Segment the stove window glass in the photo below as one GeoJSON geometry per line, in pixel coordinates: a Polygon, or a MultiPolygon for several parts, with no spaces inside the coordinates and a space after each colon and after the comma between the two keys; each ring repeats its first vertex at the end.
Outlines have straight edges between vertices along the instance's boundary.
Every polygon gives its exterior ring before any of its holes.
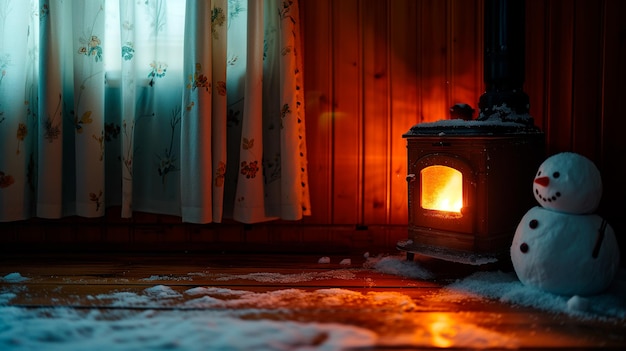
{"type": "Polygon", "coordinates": [[[422,169],[420,173],[421,185],[420,205],[423,209],[460,213],[463,206],[463,177],[461,172],[453,168],[440,165],[434,165],[422,169]]]}

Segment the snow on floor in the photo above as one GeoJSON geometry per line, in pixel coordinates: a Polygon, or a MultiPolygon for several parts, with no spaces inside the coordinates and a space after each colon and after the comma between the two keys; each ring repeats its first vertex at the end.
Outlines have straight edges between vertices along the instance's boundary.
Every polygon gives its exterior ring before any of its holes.
{"type": "MultiPolygon", "coordinates": [[[[364,314],[373,309],[384,307],[387,315],[397,321],[412,321],[407,313],[416,309],[415,303],[409,296],[399,292],[373,292],[363,293],[341,288],[306,290],[290,288],[260,292],[205,286],[194,287],[183,291],[168,286],[169,281],[186,280],[197,273],[190,273],[185,276],[166,275],[152,276],[140,280],[158,284],[137,292],[121,290],[103,294],[85,296],[82,298],[109,309],[79,308],[22,308],[7,305],[19,294],[28,294],[27,287],[21,283],[29,279],[16,272],[0,277],[0,282],[9,283],[9,287],[0,290],[0,349],[13,351],[38,349],[55,350],[144,350],[148,349],[193,350],[217,349],[224,350],[341,350],[349,348],[368,348],[381,342],[375,331],[354,325],[337,324],[330,320],[326,322],[298,322],[281,320],[280,315],[288,310],[328,310],[345,305],[362,306],[364,314]]],[[[326,279],[353,280],[358,278],[354,272],[372,267],[347,267],[341,269],[289,274],[263,272],[248,274],[217,274],[212,277],[219,281],[246,280],[277,284],[289,284],[326,279]]],[[[425,330],[421,336],[428,340],[433,337],[425,330]]],[[[450,343],[461,345],[469,340],[459,340],[450,343]]],[[[351,262],[341,259],[340,264],[350,266],[351,262]]],[[[407,337],[398,340],[404,342],[411,338],[407,337]]],[[[477,335],[475,330],[466,334],[477,335]]],[[[390,261],[395,266],[402,263],[390,261]]]]}
{"type": "Polygon", "coordinates": [[[16,272],[13,272],[8,274],[1,278],[0,277],[0,282],[12,283],[16,283],[23,282],[29,280],[29,278],[25,277],[23,277],[20,273],[16,272]]]}
{"type": "MultiPolygon", "coordinates": [[[[611,287],[604,293],[592,296],[564,296],[552,294],[523,285],[518,279],[515,272],[489,271],[476,272],[464,278],[449,284],[440,290],[438,298],[443,301],[461,301],[470,298],[495,300],[512,305],[531,307],[546,311],[565,314],[586,319],[594,318],[603,319],[617,319],[626,320],[626,270],[621,269],[611,287]]],[[[412,262],[407,262],[403,256],[389,256],[368,259],[365,265],[386,273],[417,279],[430,279],[437,278],[434,274],[412,262]]]]}
{"type": "Polygon", "coordinates": [[[407,261],[405,256],[384,256],[370,257],[368,256],[366,261],[364,267],[373,269],[382,273],[390,274],[414,279],[427,280],[433,279],[435,276],[431,272],[415,263],[416,262],[407,261]]]}
{"type": "Polygon", "coordinates": [[[590,296],[565,296],[548,293],[522,284],[517,278],[514,272],[507,273],[503,272],[477,272],[463,279],[448,285],[442,290],[441,299],[454,298],[455,294],[460,294],[466,298],[468,293],[477,297],[491,299],[510,304],[535,308],[556,313],[563,313],[573,316],[588,319],[592,318],[626,320],[626,271],[621,270],[612,286],[608,290],[601,294],[590,296]]]}
{"type": "Polygon", "coordinates": [[[409,296],[399,292],[360,292],[339,288],[331,288],[308,291],[297,289],[284,289],[267,292],[256,292],[213,287],[195,287],[179,292],[166,285],[154,285],[138,293],[116,292],[90,297],[109,309],[35,308],[29,309],[11,306],[0,306],[0,350],[7,350],[153,350],[157,349],[176,350],[340,350],[371,347],[375,345],[395,346],[402,345],[461,347],[515,346],[519,342],[514,338],[470,323],[447,319],[446,315],[437,313],[427,316],[429,328],[417,327],[425,321],[416,322],[410,312],[419,308],[409,296]],[[362,307],[359,311],[365,320],[372,320],[371,310],[386,312],[375,317],[392,319],[395,325],[410,325],[409,331],[390,337],[380,337],[375,331],[354,325],[339,324],[332,321],[322,322],[298,322],[281,320],[280,316],[290,310],[328,311],[345,305],[362,307]]]}
{"type": "Polygon", "coordinates": [[[123,311],[103,312],[94,309],[80,310],[66,308],[38,309],[34,310],[12,307],[1,307],[0,312],[0,349],[6,350],[201,350],[341,350],[350,347],[371,346],[377,337],[373,332],[361,328],[330,323],[302,323],[286,321],[258,320],[245,320],[230,316],[226,313],[213,311],[191,311],[183,314],[176,311],[123,311]]]}
{"type": "Polygon", "coordinates": [[[219,274],[215,279],[219,281],[240,280],[251,280],[259,282],[268,283],[282,284],[297,283],[318,280],[338,279],[347,280],[351,280],[356,279],[356,275],[351,270],[328,270],[330,271],[295,273],[291,274],[271,273],[263,272],[237,275],[233,274],[219,274]]]}
{"type": "MultiPolygon", "coordinates": [[[[399,322],[412,320],[410,312],[420,308],[409,296],[399,292],[373,292],[363,293],[341,288],[305,290],[291,288],[262,292],[198,286],[181,291],[166,285],[155,285],[138,292],[120,291],[85,297],[111,309],[103,310],[88,308],[24,308],[7,305],[19,294],[26,294],[26,285],[20,284],[29,279],[16,272],[0,277],[0,282],[7,283],[0,291],[0,349],[10,351],[43,349],[48,350],[202,350],[209,349],[232,350],[342,350],[348,348],[366,348],[377,344],[394,345],[433,345],[444,347],[515,347],[520,340],[481,327],[470,322],[432,320],[432,329],[413,330],[411,334],[398,335],[395,340],[381,340],[375,331],[353,325],[338,324],[333,322],[293,322],[270,317],[280,314],[281,309],[331,308],[348,304],[362,306],[365,314],[368,308],[383,307],[399,322]],[[447,330],[436,330],[437,325],[445,325],[447,330]]],[[[496,300],[514,305],[527,306],[584,318],[626,319],[626,272],[621,272],[612,288],[603,295],[572,298],[544,293],[522,285],[513,272],[477,272],[446,286],[432,298],[450,302],[478,299],[496,300]]],[[[317,273],[287,274],[264,273],[220,276],[221,280],[248,279],[266,282],[290,283],[320,279],[356,279],[351,268],[317,273]]],[[[407,262],[403,256],[367,258],[364,268],[414,279],[433,279],[437,276],[413,262],[407,262]]],[[[152,276],[144,280],[176,280],[171,275],[163,279],[152,276]]],[[[445,314],[431,314],[429,318],[446,318],[445,314]]]]}

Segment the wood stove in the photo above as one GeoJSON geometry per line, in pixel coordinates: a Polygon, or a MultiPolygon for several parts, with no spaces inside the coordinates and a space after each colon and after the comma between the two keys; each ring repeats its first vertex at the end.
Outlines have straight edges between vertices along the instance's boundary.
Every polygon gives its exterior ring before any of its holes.
{"type": "Polygon", "coordinates": [[[454,119],[414,125],[403,137],[407,139],[408,163],[408,239],[397,244],[398,248],[407,252],[407,258],[412,260],[414,253],[470,264],[482,264],[496,261],[500,258],[509,256],[509,249],[517,224],[526,211],[533,206],[532,181],[536,170],[545,157],[544,136],[534,125],[529,113],[529,97],[523,92],[524,72],[524,58],[525,4],[523,0],[485,0],[485,27],[484,74],[486,90],[478,102],[480,113],[476,120],[472,120],[473,109],[466,104],[457,104],[450,109],[454,119]]]}
{"type": "Polygon", "coordinates": [[[458,125],[442,123],[416,125],[403,136],[407,139],[408,173],[408,225],[409,239],[398,243],[398,248],[407,252],[409,259],[415,253],[471,264],[482,264],[496,261],[502,256],[508,256],[508,251],[518,222],[535,201],[532,192],[532,181],[536,170],[543,160],[544,150],[543,133],[518,127],[470,121],[458,125]]]}

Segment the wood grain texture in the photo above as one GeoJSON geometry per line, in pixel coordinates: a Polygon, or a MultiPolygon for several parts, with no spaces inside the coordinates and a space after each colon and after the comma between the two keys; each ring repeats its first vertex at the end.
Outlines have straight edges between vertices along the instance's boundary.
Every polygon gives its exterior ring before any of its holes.
{"type": "Polygon", "coordinates": [[[406,140],[401,137],[413,125],[419,122],[418,117],[419,105],[420,107],[418,80],[417,76],[419,67],[419,38],[416,34],[418,30],[419,24],[416,20],[419,9],[419,2],[412,0],[390,1],[389,14],[390,18],[389,37],[390,42],[389,65],[389,78],[390,110],[388,119],[390,132],[388,135],[390,148],[387,161],[389,162],[389,185],[387,197],[389,202],[387,206],[389,211],[389,222],[393,224],[407,224],[407,206],[408,202],[406,177],[407,171],[407,155],[406,140]]]}
{"type": "Polygon", "coordinates": [[[626,3],[618,0],[608,0],[603,3],[602,13],[603,17],[602,50],[603,69],[601,87],[601,104],[596,112],[601,118],[600,136],[601,152],[599,159],[595,159],[602,173],[605,190],[603,196],[600,210],[619,234],[618,238],[622,254],[626,255],[626,220],[623,214],[623,206],[617,206],[613,204],[621,204],[626,198],[626,164],[624,160],[626,153],[626,142],[623,134],[626,129],[626,118],[624,118],[624,83],[626,79],[626,24],[623,17],[626,12],[626,3]]]}
{"type": "Polygon", "coordinates": [[[549,1],[548,15],[551,17],[547,33],[548,37],[547,59],[549,67],[547,73],[549,99],[546,112],[548,117],[544,126],[547,148],[549,154],[567,150],[572,150],[573,146],[572,95],[573,84],[572,69],[574,59],[572,55],[574,40],[573,36],[574,24],[574,2],[557,0],[558,1],[549,1]]]}
{"type": "Polygon", "coordinates": [[[304,61],[316,68],[309,71],[304,69],[305,83],[306,129],[308,151],[316,155],[308,159],[311,203],[313,210],[311,216],[306,218],[305,222],[322,223],[330,223],[332,216],[332,199],[329,195],[332,191],[332,170],[330,166],[332,162],[332,81],[333,63],[331,15],[332,6],[328,1],[303,1],[301,5],[302,35],[304,43],[304,61]]]}
{"type": "Polygon", "coordinates": [[[332,104],[333,142],[331,167],[333,184],[332,193],[328,194],[333,200],[332,204],[333,216],[331,221],[335,224],[356,224],[362,222],[362,212],[363,160],[362,156],[363,148],[362,87],[363,82],[362,49],[361,37],[363,29],[360,19],[360,2],[356,0],[331,1],[332,9],[332,26],[333,66],[332,73],[333,87],[332,104]]]}
{"type": "Polygon", "coordinates": [[[602,115],[600,112],[602,88],[601,83],[604,69],[602,59],[602,26],[603,18],[602,7],[597,4],[579,0],[574,3],[574,19],[575,23],[573,35],[574,40],[572,55],[574,59],[572,65],[572,76],[575,81],[572,91],[572,114],[573,124],[572,139],[573,150],[593,159],[600,160],[600,155],[602,115]]]}
{"type": "Polygon", "coordinates": [[[376,343],[367,350],[400,349],[432,349],[446,347],[457,349],[539,349],[564,350],[579,349],[592,350],[623,349],[626,345],[623,322],[581,319],[503,303],[477,297],[462,291],[445,291],[445,285],[473,273],[468,267],[426,260],[418,262],[429,269],[445,273],[437,280],[419,280],[381,273],[363,266],[365,258],[352,256],[350,265],[339,264],[340,257],[333,256],[330,264],[319,264],[317,256],[303,255],[110,255],[49,255],[27,256],[5,255],[0,258],[0,278],[16,271],[29,280],[17,283],[0,281],[0,290],[15,293],[6,305],[32,310],[54,307],[70,307],[86,313],[97,309],[99,318],[131,318],[148,312],[155,316],[165,312],[187,317],[202,311],[209,319],[213,312],[247,320],[294,321],[308,323],[334,323],[368,329],[377,334],[376,343]],[[210,301],[223,301],[207,306],[188,303],[199,297],[185,292],[197,287],[221,289],[223,296],[213,294],[210,301]],[[178,294],[167,298],[150,298],[146,293],[147,289],[164,286],[178,294]],[[116,299],[119,294],[143,297],[138,304],[135,299],[116,299]],[[239,299],[240,293],[248,298],[239,299]],[[275,277],[264,280],[259,277],[275,277]]]}
{"type": "Polygon", "coordinates": [[[525,65],[526,77],[524,87],[525,92],[529,95],[530,105],[529,112],[533,118],[536,125],[546,132],[547,118],[545,111],[547,107],[549,98],[547,92],[548,86],[546,77],[548,68],[547,59],[548,57],[547,50],[549,43],[547,36],[547,27],[549,24],[549,20],[547,12],[549,0],[526,1],[527,11],[527,23],[525,35],[525,65]]]}
{"type": "Polygon", "coordinates": [[[389,130],[390,118],[383,118],[379,116],[389,116],[390,100],[389,91],[390,87],[389,62],[390,53],[389,42],[389,27],[391,19],[387,3],[376,0],[363,1],[360,7],[361,15],[361,23],[368,24],[363,26],[362,38],[363,62],[363,85],[361,89],[363,106],[362,110],[363,122],[362,157],[363,161],[361,173],[363,174],[362,201],[362,209],[361,224],[370,223],[388,223],[388,189],[390,173],[388,158],[389,143],[390,139],[389,130]]]}

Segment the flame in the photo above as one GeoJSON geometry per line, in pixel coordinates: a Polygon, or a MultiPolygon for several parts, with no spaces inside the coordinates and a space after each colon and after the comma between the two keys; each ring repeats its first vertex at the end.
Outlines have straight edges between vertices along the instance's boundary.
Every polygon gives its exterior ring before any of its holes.
{"type": "Polygon", "coordinates": [[[438,165],[427,167],[421,170],[421,206],[425,209],[460,213],[463,206],[463,202],[462,173],[454,168],[438,165]]]}

